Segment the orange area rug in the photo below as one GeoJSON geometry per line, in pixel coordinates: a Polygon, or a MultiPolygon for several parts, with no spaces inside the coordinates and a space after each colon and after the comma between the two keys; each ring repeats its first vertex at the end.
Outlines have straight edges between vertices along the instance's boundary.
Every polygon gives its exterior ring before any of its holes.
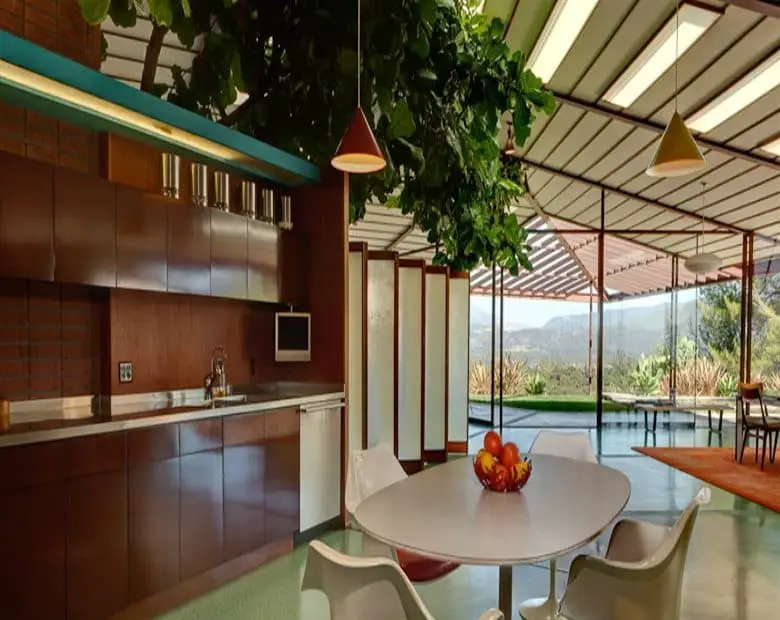
{"type": "Polygon", "coordinates": [[[686,473],[702,481],[746,499],[776,512],[780,512],[780,450],[775,464],[770,464],[767,459],[764,470],[760,471],[760,464],[754,461],[755,454],[752,449],[746,450],[741,465],[734,460],[734,448],[665,448],[633,447],[634,450],[686,473]]]}

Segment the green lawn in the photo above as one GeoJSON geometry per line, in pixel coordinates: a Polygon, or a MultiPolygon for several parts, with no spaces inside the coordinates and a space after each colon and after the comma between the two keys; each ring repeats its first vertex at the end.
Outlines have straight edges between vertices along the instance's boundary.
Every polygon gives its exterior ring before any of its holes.
{"type": "MultiPolygon", "coordinates": [[[[575,412],[591,413],[596,411],[596,404],[595,397],[576,395],[542,395],[538,396],[522,396],[504,397],[504,406],[542,411],[575,412]]],[[[611,412],[623,411],[627,408],[611,402],[604,402],[604,412],[611,412]]],[[[490,396],[472,395],[469,399],[474,402],[490,402],[490,396]]]]}

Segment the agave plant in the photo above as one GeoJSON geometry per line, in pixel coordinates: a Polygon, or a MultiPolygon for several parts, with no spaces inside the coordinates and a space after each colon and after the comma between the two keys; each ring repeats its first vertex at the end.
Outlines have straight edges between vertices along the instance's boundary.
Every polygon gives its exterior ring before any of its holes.
{"type": "Polygon", "coordinates": [[[529,378],[525,385],[526,394],[534,396],[544,394],[546,390],[546,381],[538,371],[529,378]]]}

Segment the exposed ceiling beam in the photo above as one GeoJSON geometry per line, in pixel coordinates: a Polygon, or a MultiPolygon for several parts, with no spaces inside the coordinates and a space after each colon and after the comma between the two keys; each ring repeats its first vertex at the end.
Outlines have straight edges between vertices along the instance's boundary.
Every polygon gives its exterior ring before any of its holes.
{"type": "Polygon", "coordinates": [[[765,15],[780,18],[780,3],[776,0],[727,0],[728,3],[737,6],[765,15]]]}
{"type": "Polygon", "coordinates": [[[756,231],[751,231],[705,216],[684,210],[672,205],[643,197],[615,187],[608,186],[600,182],[576,175],[563,170],[551,167],[539,162],[535,162],[526,158],[520,160],[527,165],[552,175],[567,179],[573,182],[581,183],[597,189],[606,191],[629,200],[634,200],[640,202],[709,224],[716,227],[727,229],[738,234],[747,234],[752,232],[757,237],[774,244],[780,243],[775,237],[764,235],[756,231]]]}
{"type": "MultiPolygon", "coordinates": [[[[652,131],[660,134],[665,130],[664,126],[651,121],[633,116],[621,111],[607,108],[561,93],[554,93],[557,100],[566,105],[590,112],[598,115],[652,131]]],[[[780,162],[775,160],[725,145],[697,136],[696,140],[698,144],[711,150],[719,152],[730,157],[743,160],[753,164],[767,167],[780,172],[780,162]]]]}
{"type": "Polygon", "coordinates": [[[386,246],[385,250],[392,251],[396,249],[413,231],[415,227],[414,222],[407,227],[391,242],[386,246]]]}

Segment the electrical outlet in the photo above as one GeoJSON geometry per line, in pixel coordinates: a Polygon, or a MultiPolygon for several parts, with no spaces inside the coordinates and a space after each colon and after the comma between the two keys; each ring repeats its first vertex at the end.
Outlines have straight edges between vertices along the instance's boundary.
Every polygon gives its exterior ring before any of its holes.
{"type": "Polygon", "coordinates": [[[119,383],[131,383],[133,380],[133,364],[129,360],[124,362],[119,362],[119,383]]]}

